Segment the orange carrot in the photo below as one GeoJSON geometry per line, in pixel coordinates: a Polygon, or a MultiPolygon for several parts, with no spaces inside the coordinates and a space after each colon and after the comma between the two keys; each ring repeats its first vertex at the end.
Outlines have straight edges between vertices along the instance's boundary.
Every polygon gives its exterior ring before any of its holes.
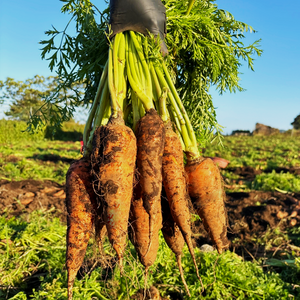
{"type": "Polygon", "coordinates": [[[92,230],[96,202],[90,174],[90,162],[83,158],[71,164],[66,176],[66,193],[67,221],[67,241],[66,264],[68,275],[68,299],[72,299],[73,284],[78,271],[82,264],[88,243],[92,230]]]}
{"type": "Polygon", "coordinates": [[[155,225],[160,214],[160,201],[162,184],[162,159],[165,137],[165,129],[162,120],[154,109],[150,109],[145,116],[141,118],[137,124],[136,137],[137,135],[137,163],[138,171],[140,174],[141,196],[143,200],[144,207],[149,215],[149,235],[150,243],[150,247],[155,225]]]}
{"type": "Polygon", "coordinates": [[[154,225],[152,238],[150,244],[149,231],[149,215],[146,210],[143,204],[143,200],[141,197],[141,187],[138,183],[134,190],[134,194],[132,200],[130,212],[130,224],[131,240],[134,245],[137,252],[140,260],[146,269],[146,274],[148,269],[155,261],[159,245],[159,231],[162,226],[162,221],[161,206],[159,202],[158,208],[159,212],[158,212],[156,217],[156,221],[154,225]]]}
{"type": "Polygon", "coordinates": [[[168,202],[166,198],[163,195],[161,201],[162,205],[162,209],[163,223],[162,232],[165,240],[167,244],[174,254],[175,254],[177,263],[182,281],[186,290],[187,294],[191,297],[190,292],[184,277],[183,270],[181,262],[182,252],[185,242],[180,229],[177,225],[172,216],[168,202]]]}
{"type": "Polygon", "coordinates": [[[163,159],[163,183],[169,204],[172,217],[180,229],[185,241],[186,242],[193,260],[199,280],[201,281],[199,274],[194,252],[192,241],[192,235],[190,219],[190,213],[188,205],[190,201],[187,189],[184,166],[183,153],[181,143],[177,134],[172,129],[172,127],[170,122],[166,124],[166,135],[163,159]]]}
{"type": "Polygon", "coordinates": [[[185,168],[188,178],[188,191],[197,212],[200,217],[203,221],[205,228],[208,232],[219,253],[221,253],[229,247],[229,242],[227,238],[227,214],[225,208],[225,202],[224,204],[225,196],[221,175],[218,168],[210,158],[202,158],[194,160],[188,162],[185,168]]]}
{"type": "Polygon", "coordinates": [[[103,219],[103,212],[101,213],[99,209],[98,209],[96,213],[95,220],[94,219],[95,229],[95,239],[98,245],[98,248],[101,256],[103,254],[103,250],[102,243],[104,239],[107,234],[107,231],[104,220],[103,219]]]}
{"type": "Polygon", "coordinates": [[[94,180],[94,186],[97,194],[103,206],[103,215],[108,233],[109,240],[117,254],[121,270],[122,272],[122,260],[125,247],[129,213],[132,195],[133,184],[136,156],[136,139],[132,130],[124,124],[124,120],[120,117],[115,118],[111,117],[107,125],[99,127],[95,132],[93,143],[93,150],[91,158],[94,180]]]}

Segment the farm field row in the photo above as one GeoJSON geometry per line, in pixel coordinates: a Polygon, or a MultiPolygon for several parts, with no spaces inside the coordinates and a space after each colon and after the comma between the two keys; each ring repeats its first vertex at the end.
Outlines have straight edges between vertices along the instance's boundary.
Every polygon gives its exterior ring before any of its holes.
{"type": "MultiPolygon", "coordinates": [[[[210,157],[220,157],[229,161],[228,165],[222,172],[226,189],[232,191],[239,191],[260,190],[269,191],[280,190],[290,192],[300,192],[300,140],[282,135],[281,136],[261,137],[225,137],[223,141],[223,147],[212,144],[203,150],[203,155],[210,157]]],[[[34,179],[47,180],[53,180],[61,184],[65,183],[65,175],[71,161],[81,157],[80,150],[80,142],[42,141],[35,142],[23,142],[14,144],[0,145],[0,178],[10,180],[34,179]]]]}
{"type": "Polygon", "coordinates": [[[52,180],[61,184],[65,183],[65,179],[66,173],[72,161],[81,157],[80,150],[81,147],[80,142],[71,142],[51,141],[46,140],[42,141],[30,141],[28,142],[24,141],[13,144],[14,143],[4,144],[0,145],[0,179],[13,180],[35,179],[36,180],[52,180]]]}
{"type": "MultiPolygon", "coordinates": [[[[193,299],[220,299],[298,299],[300,295],[300,287],[298,283],[300,274],[300,178],[299,174],[300,162],[300,142],[290,137],[276,136],[272,137],[225,137],[223,149],[213,144],[203,150],[204,156],[225,158],[230,162],[222,171],[227,195],[228,227],[228,236],[231,242],[230,250],[220,256],[209,246],[211,242],[199,217],[193,214],[193,237],[199,270],[205,289],[203,294],[187,249],[184,247],[183,266],[186,280],[193,299]]],[[[66,218],[64,185],[66,172],[72,160],[80,157],[80,142],[39,141],[33,143],[25,142],[0,146],[0,213],[0,271],[3,275],[0,280],[0,299],[67,299],[65,259],[66,218]]],[[[92,237],[90,241],[86,258],[75,283],[73,299],[143,299],[144,273],[133,246],[128,241],[124,276],[120,275],[115,256],[107,239],[104,243],[101,253],[92,237]]],[[[148,286],[155,286],[165,299],[187,299],[176,264],[175,257],[161,238],[158,259],[149,272],[148,286]]]]}
{"type": "Polygon", "coordinates": [[[222,157],[230,162],[226,169],[222,170],[222,174],[224,178],[227,190],[236,191],[262,190],[269,191],[280,190],[290,192],[300,192],[300,139],[290,136],[280,135],[266,137],[262,136],[248,136],[238,137],[230,136],[224,138],[223,147],[218,147],[213,144],[203,150],[205,156],[216,157],[222,157]]]}

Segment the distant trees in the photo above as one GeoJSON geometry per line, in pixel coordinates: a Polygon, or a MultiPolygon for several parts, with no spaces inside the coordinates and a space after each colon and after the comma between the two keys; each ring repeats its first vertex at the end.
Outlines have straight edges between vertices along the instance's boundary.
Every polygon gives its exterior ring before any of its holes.
{"type": "Polygon", "coordinates": [[[33,79],[28,79],[25,81],[16,81],[12,78],[7,78],[4,82],[0,80],[0,89],[1,93],[0,98],[3,102],[9,101],[10,103],[9,107],[10,107],[9,111],[4,112],[5,115],[9,117],[9,119],[23,121],[28,121],[31,115],[37,111],[43,104],[43,97],[46,96],[54,85],[54,78],[52,77],[45,78],[41,76],[36,75],[33,79]]]}
{"type": "Polygon", "coordinates": [[[293,128],[299,130],[300,128],[300,113],[294,120],[291,124],[292,126],[293,124],[293,128]]]}
{"type": "MultiPolygon", "coordinates": [[[[51,118],[51,114],[59,112],[57,106],[52,106],[44,101],[45,98],[55,91],[59,83],[58,78],[50,76],[46,78],[42,76],[36,75],[34,78],[23,81],[17,81],[12,78],[8,78],[4,81],[0,81],[0,102],[9,102],[9,110],[4,112],[4,113],[9,119],[28,122],[33,115],[38,115],[42,116],[42,119],[47,119],[51,118]]],[[[67,94],[71,95],[72,91],[67,89],[55,95],[57,102],[67,94]]],[[[76,86],[80,88],[80,83],[76,86]]],[[[83,84],[82,89],[83,91],[83,84]]]]}

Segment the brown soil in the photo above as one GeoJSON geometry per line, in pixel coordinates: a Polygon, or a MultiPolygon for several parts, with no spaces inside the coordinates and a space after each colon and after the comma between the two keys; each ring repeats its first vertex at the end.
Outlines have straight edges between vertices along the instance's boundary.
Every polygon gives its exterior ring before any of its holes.
{"type": "Polygon", "coordinates": [[[60,218],[64,222],[66,222],[65,193],[65,187],[53,181],[40,181],[32,180],[14,181],[10,182],[5,180],[0,180],[0,210],[2,215],[4,214],[10,217],[24,215],[28,214],[36,210],[50,210],[53,215],[60,218]]]}
{"type": "MultiPolygon", "coordinates": [[[[286,194],[276,192],[252,191],[248,193],[244,192],[239,192],[227,193],[226,198],[226,205],[228,216],[228,237],[231,242],[230,250],[242,256],[248,260],[257,259],[261,257],[267,257],[268,253],[273,253],[276,249],[263,246],[257,244],[257,238],[263,237],[265,233],[273,229],[277,228],[282,231],[295,226],[299,226],[300,222],[300,193],[286,194]]],[[[198,245],[207,244],[211,244],[208,235],[205,231],[201,222],[198,222],[194,230],[198,245]]],[[[281,245],[287,247],[289,245],[281,245]]]]}
{"type": "MultiPolygon", "coordinates": [[[[260,257],[265,255],[265,249],[256,245],[251,241],[253,237],[261,237],[269,229],[273,229],[278,227],[282,230],[291,227],[300,225],[300,193],[288,194],[284,194],[277,192],[252,191],[248,193],[244,192],[227,193],[227,201],[226,206],[228,214],[228,236],[231,241],[231,251],[234,251],[248,259],[260,257]]],[[[42,209],[48,211],[50,210],[52,215],[60,218],[66,224],[65,191],[65,187],[54,182],[50,181],[40,181],[32,180],[16,181],[8,182],[10,181],[0,180],[0,210],[2,215],[5,214],[9,217],[29,214],[33,211],[42,209]]],[[[201,222],[199,220],[194,231],[197,243],[200,247],[203,244],[212,244],[201,222]]]]}

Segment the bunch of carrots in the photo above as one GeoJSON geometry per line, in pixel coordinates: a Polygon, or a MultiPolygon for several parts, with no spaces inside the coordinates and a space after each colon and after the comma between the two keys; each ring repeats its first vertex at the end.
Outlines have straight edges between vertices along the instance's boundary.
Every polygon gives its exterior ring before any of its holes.
{"type": "Polygon", "coordinates": [[[175,88],[170,74],[154,37],[147,37],[129,30],[115,35],[110,41],[108,57],[86,125],[84,133],[84,156],[72,164],[67,174],[66,187],[68,219],[66,264],[68,273],[68,298],[72,299],[73,284],[77,273],[83,261],[90,236],[95,227],[96,236],[100,244],[104,231],[107,230],[109,240],[116,253],[121,271],[127,235],[135,247],[146,274],[148,269],[155,261],[159,244],[159,231],[162,230],[165,241],[175,254],[182,280],[189,296],[189,290],[184,278],[181,263],[182,250],[186,242],[200,280],[193,247],[190,215],[192,207],[197,211],[219,253],[228,248],[226,211],[224,205],[224,192],[219,170],[212,160],[201,156],[198,149],[195,134],[188,116],[175,88]],[[187,157],[184,165],[184,153],[187,157]]]}

